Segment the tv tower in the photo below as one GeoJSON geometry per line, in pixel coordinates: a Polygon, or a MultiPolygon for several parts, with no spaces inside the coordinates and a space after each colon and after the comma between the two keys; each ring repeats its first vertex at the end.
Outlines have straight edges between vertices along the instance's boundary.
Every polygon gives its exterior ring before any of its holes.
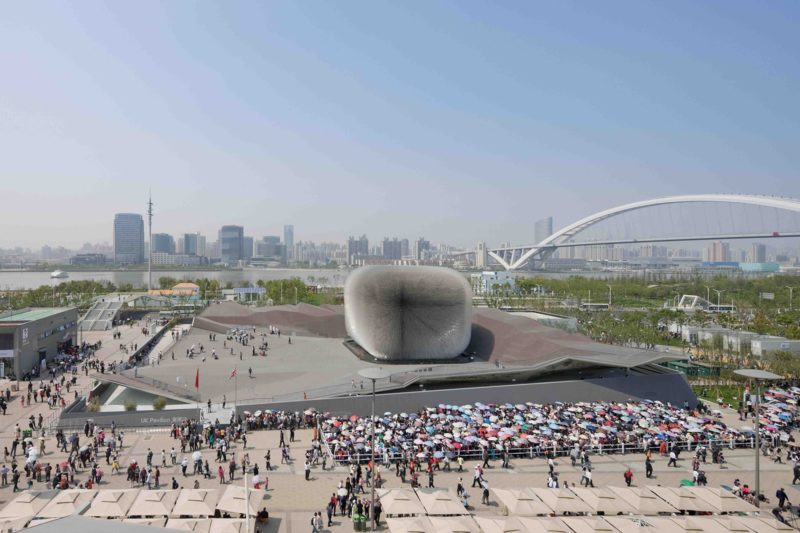
{"type": "Polygon", "coordinates": [[[148,213],[149,233],[148,241],[149,243],[148,274],[148,290],[152,290],[152,226],[153,210],[152,195],[149,190],[148,206],[147,215],[148,213]]]}

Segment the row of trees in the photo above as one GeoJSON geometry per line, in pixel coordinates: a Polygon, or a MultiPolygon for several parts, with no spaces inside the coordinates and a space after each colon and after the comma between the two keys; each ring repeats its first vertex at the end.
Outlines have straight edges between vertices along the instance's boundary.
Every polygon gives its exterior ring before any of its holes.
{"type": "Polygon", "coordinates": [[[535,276],[517,279],[517,289],[533,295],[539,287],[560,297],[573,297],[586,301],[604,302],[609,300],[609,286],[613,305],[631,307],[637,306],[652,307],[670,303],[679,295],[692,294],[707,298],[713,302],[732,304],[744,309],[787,309],[800,306],[800,276],[780,275],[766,277],[720,276],[708,278],[696,276],[679,279],[658,280],[627,277],[604,279],[574,276],[564,279],[557,279],[535,276]],[[762,294],[773,294],[775,299],[763,299],[762,294]]]}

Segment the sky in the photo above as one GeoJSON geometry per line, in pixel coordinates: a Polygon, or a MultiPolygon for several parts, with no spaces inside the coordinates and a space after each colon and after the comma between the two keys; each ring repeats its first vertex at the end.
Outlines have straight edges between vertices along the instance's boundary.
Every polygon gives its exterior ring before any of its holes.
{"type": "Polygon", "coordinates": [[[85,242],[111,242],[114,212],[145,212],[149,189],[155,205],[154,232],[180,233],[200,231],[214,240],[221,224],[243,224],[247,235],[281,234],[284,224],[295,224],[295,240],[344,242],[348,235],[418,237],[465,246],[532,241],[534,221],[552,214],[557,228],[599,210],[642,199],[686,193],[753,193],[800,197],[800,31],[800,3],[793,1],[751,2],[747,1],[481,2],[376,1],[78,2],[34,0],[4,4],[0,27],[0,247],[53,245],[78,246],[85,242]]]}

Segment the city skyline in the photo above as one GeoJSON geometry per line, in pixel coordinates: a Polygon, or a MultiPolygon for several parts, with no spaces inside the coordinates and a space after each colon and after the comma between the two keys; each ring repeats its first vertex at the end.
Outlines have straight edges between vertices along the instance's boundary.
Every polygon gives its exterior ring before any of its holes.
{"type": "Polygon", "coordinates": [[[725,5],[724,18],[713,4],[678,2],[668,4],[511,4],[490,11],[470,3],[400,4],[245,4],[197,5],[189,18],[180,4],[98,4],[82,9],[54,2],[44,15],[33,4],[10,4],[0,24],[0,56],[11,76],[0,89],[0,141],[6,149],[0,165],[0,195],[5,199],[0,246],[33,246],[46,241],[74,246],[111,239],[105,221],[118,212],[143,212],[148,187],[156,199],[154,232],[198,231],[210,236],[221,224],[238,223],[258,234],[277,234],[289,220],[308,241],[334,241],[369,230],[376,236],[404,233],[471,247],[475,242],[529,242],[535,221],[554,214],[556,227],[601,209],[634,200],[694,192],[751,192],[800,197],[800,156],[794,148],[800,133],[800,109],[793,102],[800,86],[796,3],[776,2],[770,10],[746,3],[725,5]],[[193,217],[205,223],[186,228],[193,217]]]}

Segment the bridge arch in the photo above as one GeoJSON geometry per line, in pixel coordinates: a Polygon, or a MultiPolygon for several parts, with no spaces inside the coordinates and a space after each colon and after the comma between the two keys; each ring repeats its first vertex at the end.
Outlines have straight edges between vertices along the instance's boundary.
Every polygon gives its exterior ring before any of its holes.
{"type": "Polygon", "coordinates": [[[724,204],[742,204],[786,210],[800,213],[800,200],[789,198],[769,196],[753,195],[719,194],[704,194],[700,195],[684,195],[659,198],[629,203],[598,212],[581,219],[559,230],[541,242],[530,246],[514,247],[489,251],[489,255],[495,259],[507,270],[515,270],[525,265],[531,258],[553,248],[558,243],[569,239],[587,228],[617,215],[656,206],[673,204],[710,202],[724,204]],[[518,257],[509,262],[497,252],[508,250],[522,250],[526,250],[518,257]]]}

